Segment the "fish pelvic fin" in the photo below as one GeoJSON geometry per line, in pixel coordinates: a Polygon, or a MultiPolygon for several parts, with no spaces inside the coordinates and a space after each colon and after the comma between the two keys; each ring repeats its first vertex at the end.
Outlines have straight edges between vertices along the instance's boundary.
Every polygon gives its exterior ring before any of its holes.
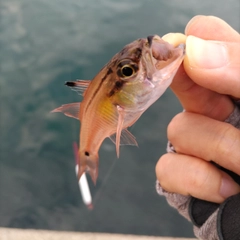
{"type": "Polygon", "coordinates": [[[75,103],[65,104],[51,111],[51,113],[57,112],[61,112],[65,115],[69,117],[75,118],[79,120],[80,104],[80,102],[75,103]]]}
{"type": "Polygon", "coordinates": [[[119,159],[120,151],[120,146],[121,138],[121,134],[123,127],[124,120],[125,114],[125,113],[124,109],[120,106],[118,104],[117,108],[118,112],[118,121],[116,133],[116,150],[117,156],[119,159]]]}
{"type": "Polygon", "coordinates": [[[79,151],[78,171],[78,179],[79,181],[81,177],[84,172],[87,172],[90,176],[94,184],[95,186],[97,181],[98,175],[98,159],[99,159],[97,154],[91,154],[91,152],[85,151],[79,151]]]}

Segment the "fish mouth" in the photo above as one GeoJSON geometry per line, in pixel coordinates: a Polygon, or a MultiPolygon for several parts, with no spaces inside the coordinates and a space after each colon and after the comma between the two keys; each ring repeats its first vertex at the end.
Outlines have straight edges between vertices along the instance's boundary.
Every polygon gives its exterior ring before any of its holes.
{"type": "Polygon", "coordinates": [[[155,36],[158,36],[156,35],[150,35],[152,36],[148,36],[147,39],[149,46],[150,48],[152,45],[152,43],[155,36]]]}
{"type": "Polygon", "coordinates": [[[166,42],[157,35],[152,35],[147,37],[143,53],[143,65],[144,65],[148,81],[149,80],[153,80],[153,76],[156,71],[167,70],[167,72],[171,72],[179,67],[184,57],[185,53],[185,44],[180,44],[179,46],[175,47],[167,42],[166,42]]]}

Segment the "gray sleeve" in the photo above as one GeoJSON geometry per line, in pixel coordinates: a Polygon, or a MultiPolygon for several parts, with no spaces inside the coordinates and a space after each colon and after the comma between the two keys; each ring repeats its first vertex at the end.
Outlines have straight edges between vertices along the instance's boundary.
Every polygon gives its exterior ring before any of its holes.
{"type": "MultiPolygon", "coordinates": [[[[177,209],[180,214],[190,221],[191,221],[191,217],[189,211],[189,206],[191,203],[192,197],[190,196],[186,196],[179,194],[168,192],[163,189],[159,181],[156,181],[156,189],[158,194],[161,195],[165,196],[169,205],[177,209]]],[[[220,239],[218,235],[217,224],[217,218],[219,210],[219,208],[217,208],[208,218],[201,226],[196,226],[195,224],[193,228],[195,236],[203,240],[218,240],[220,239]]],[[[239,100],[235,102],[236,106],[233,111],[232,114],[224,121],[230,124],[239,129],[240,129],[240,100],[239,100]]],[[[168,142],[167,147],[167,152],[169,152],[174,153],[175,152],[174,148],[170,142],[168,142]]]]}

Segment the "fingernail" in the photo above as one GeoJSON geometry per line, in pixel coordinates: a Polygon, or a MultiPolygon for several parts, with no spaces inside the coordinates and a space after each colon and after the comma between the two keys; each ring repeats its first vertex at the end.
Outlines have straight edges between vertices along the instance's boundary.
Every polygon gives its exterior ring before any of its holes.
{"type": "Polygon", "coordinates": [[[223,174],[222,181],[221,183],[220,192],[219,192],[222,197],[226,199],[227,198],[235,194],[239,193],[240,189],[240,186],[235,182],[234,181],[230,176],[224,173],[223,174]]]}
{"type": "Polygon", "coordinates": [[[189,33],[188,32],[188,29],[197,21],[199,21],[199,19],[205,17],[204,15],[197,15],[193,17],[188,23],[185,29],[185,34],[189,33]]]}
{"type": "Polygon", "coordinates": [[[215,41],[205,40],[192,36],[188,36],[186,42],[186,53],[189,63],[190,67],[211,69],[223,67],[223,66],[227,65],[228,61],[228,53],[226,47],[224,43],[215,41]]]}
{"type": "Polygon", "coordinates": [[[186,36],[184,34],[180,33],[169,33],[163,36],[162,37],[163,40],[166,41],[171,44],[175,46],[175,47],[182,43],[184,43],[185,45],[186,40],[186,36]]]}

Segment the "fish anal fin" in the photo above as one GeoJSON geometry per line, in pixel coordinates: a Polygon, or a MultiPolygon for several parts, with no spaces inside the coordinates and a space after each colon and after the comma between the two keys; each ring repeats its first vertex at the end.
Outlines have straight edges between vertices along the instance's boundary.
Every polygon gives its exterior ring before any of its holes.
{"type": "MultiPolygon", "coordinates": [[[[136,139],[131,133],[132,132],[130,132],[126,129],[122,129],[120,140],[120,145],[129,145],[138,146],[136,139]]],[[[116,133],[113,134],[109,137],[115,145],[116,143],[116,133]]]]}
{"type": "Polygon", "coordinates": [[[71,81],[65,82],[65,85],[69,87],[73,90],[77,92],[78,94],[83,95],[84,95],[85,90],[88,88],[91,81],[89,80],[79,80],[75,81],[71,81]]]}
{"type": "Polygon", "coordinates": [[[67,116],[70,117],[75,118],[79,120],[80,104],[80,102],[75,103],[65,104],[51,111],[51,113],[57,112],[61,112],[67,116]]]}

